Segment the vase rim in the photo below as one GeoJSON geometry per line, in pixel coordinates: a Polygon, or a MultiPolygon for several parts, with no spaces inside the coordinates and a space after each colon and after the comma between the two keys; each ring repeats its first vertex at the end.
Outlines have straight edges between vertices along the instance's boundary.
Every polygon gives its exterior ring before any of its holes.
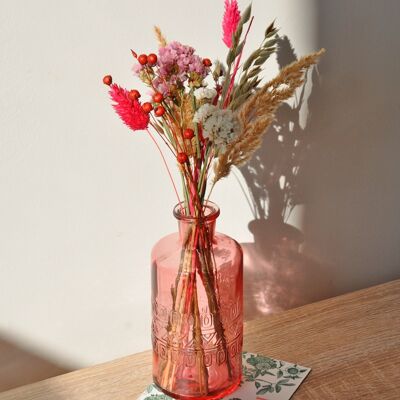
{"type": "MultiPolygon", "coordinates": [[[[220,210],[218,206],[214,202],[208,201],[203,205],[204,211],[204,222],[212,222],[216,220],[220,214],[220,210]]],[[[177,220],[181,221],[190,222],[194,222],[200,218],[193,216],[184,214],[184,202],[179,202],[181,203],[176,204],[173,210],[173,214],[177,220]]]]}

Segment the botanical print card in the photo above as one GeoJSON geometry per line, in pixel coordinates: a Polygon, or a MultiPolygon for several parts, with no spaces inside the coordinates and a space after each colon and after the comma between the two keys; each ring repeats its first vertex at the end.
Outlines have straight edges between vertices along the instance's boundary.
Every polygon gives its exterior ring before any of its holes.
{"type": "MultiPolygon", "coordinates": [[[[289,400],[309,373],[311,369],[287,362],[270,358],[265,356],[245,352],[242,354],[243,360],[243,378],[240,387],[233,393],[222,400],[289,400]]],[[[152,383],[139,398],[138,400],[170,400],[172,398],[162,393],[152,383]]]]}

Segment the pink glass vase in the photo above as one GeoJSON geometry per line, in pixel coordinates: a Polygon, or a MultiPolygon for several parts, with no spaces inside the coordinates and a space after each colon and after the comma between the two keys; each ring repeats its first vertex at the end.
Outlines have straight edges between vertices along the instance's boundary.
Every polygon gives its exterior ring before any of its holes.
{"type": "Polygon", "coordinates": [[[186,216],[180,203],[174,209],[174,215],[178,220],[179,232],[164,237],[154,247],[152,253],[152,310],[153,378],[156,385],[165,393],[176,399],[219,399],[234,391],[241,381],[241,357],[243,337],[243,260],[241,246],[230,237],[215,232],[215,223],[220,211],[215,204],[208,202],[203,216],[197,218],[186,216]]]}

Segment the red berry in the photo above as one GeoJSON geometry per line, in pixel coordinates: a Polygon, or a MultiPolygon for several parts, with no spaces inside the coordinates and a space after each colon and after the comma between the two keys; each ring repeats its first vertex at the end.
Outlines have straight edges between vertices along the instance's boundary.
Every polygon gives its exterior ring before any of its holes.
{"type": "Polygon", "coordinates": [[[203,65],[207,67],[210,67],[212,64],[211,60],[207,58],[203,59],[203,65]]]}
{"type": "Polygon", "coordinates": [[[104,84],[110,86],[112,83],[112,76],[110,75],[106,75],[105,77],[104,75],[103,82],[104,84]]]}
{"type": "Polygon", "coordinates": [[[163,106],[160,106],[156,107],[155,111],[155,115],[158,117],[160,117],[164,115],[165,113],[165,108],[163,106]]]}
{"type": "Polygon", "coordinates": [[[181,164],[183,164],[187,162],[188,161],[188,157],[186,153],[181,152],[177,154],[177,161],[181,164]]]}
{"type": "Polygon", "coordinates": [[[183,135],[185,139],[192,139],[194,136],[194,131],[192,129],[188,128],[184,130],[183,135]]]}
{"type": "Polygon", "coordinates": [[[144,111],[146,113],[150,113],[153,109],[153,107],[151,103],[149,102],[147,102],[142,105],[143,112],[144,111]]]}
{"type": "Polygon", "coordinates": [[[141,97],[141,95],[139,91],[135,89],[134,89],[130,91],[128,95],[129,99],[133,101],[134,100],[136,100],[141,97]]]}
{"type": "Polygon", "coordinates": [[[156,54],[152,53],[148,55],[147,60],[150,66],[154,66],[157,62],[158,59],[156,54]]]}
{"type": "Polygon", "coordinates": [[[148,63],[148,59],[147,55],[143,54],[141,54],[140,56],[139,54],[138,60],[141,65],[146,65],[148,63]]]}
{"type": "Polygon", "coordinates": [[[161,103],[162,102],[164,98],[162,93],[156,92],[153,96],[153,98],[154,102],[159,103],[161,103]]]}

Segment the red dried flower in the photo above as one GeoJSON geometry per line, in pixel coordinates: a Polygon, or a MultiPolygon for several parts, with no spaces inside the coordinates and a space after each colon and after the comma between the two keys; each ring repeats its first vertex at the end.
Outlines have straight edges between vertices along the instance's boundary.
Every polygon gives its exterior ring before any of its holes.
{"type": "Polygon", "coordinates": [[[113,106],[116,112],[125,124],[133,130],[143,130],[147,128],[149,121],[149,116],[142,109],[141,105],[138,100],[134,99],[130,99],[128,91],[115,84],[112,84],[109,91],[111,99],[116,103],[113,106]]]}

